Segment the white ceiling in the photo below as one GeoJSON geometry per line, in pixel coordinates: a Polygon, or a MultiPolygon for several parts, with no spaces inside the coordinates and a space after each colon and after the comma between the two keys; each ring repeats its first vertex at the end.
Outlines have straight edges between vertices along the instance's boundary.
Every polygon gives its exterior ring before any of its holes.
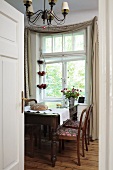
{"type": "MultiPolygon", "coordinates": [[[[67,2],[68,2],[70,10],[70,12],[78,11],[91,10],[98,10],[98,0],[58,0],[55,6],[54,7],[54,11],[57,13],[61,11],[61,8],[62,2],[66,1],[67,2]]],[[[25,7],[23,3],[23,0],[4,0],[6,1],[13,6],[18,10],[23,13],[25,13],[25,7]]],[[[43,9],[43,4],[44,0],[33,0],[33,3],[34,11],[36,11],[40,9],[43,9]]],[[[46,0],[46,8],[49,9],[49,7],[48,0],[46,0]]]]}

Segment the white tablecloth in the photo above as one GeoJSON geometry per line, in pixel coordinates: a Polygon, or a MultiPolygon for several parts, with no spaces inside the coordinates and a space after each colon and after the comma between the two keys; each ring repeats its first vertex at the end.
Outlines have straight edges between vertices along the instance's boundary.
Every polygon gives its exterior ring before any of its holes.
{"type": "MultiPolygon", "coordinates": [[[[67,108],[51,108],[51,110],[41,111],[39,111],[42,115],[42,113],[46,114],[44,113],[48,114],[53,113],[58,113],[60,116],[60,125],[61,125],[64,123],[62,122],[70,118],[70,116],[69,109],[67,108]]],[[[26,106],[24,110],[24,111],[28,111],[29,110],[31,112],[38,112],[36,111],[32,110],[31,111],[29,106],[26,106]]]]}
{"type": "MultiPolygon", "coordinates": [[[[70,118],[70,116],[69,109],[67,108],[52,108],[51,110],[53,111],[49,111],[50,112],[54,113],[58,113],[60,116],[60,125],[62,125],[64,123],[62,122],[70,118]]],[[[48,112],[48,109],[47,111],[48,112]]]]}

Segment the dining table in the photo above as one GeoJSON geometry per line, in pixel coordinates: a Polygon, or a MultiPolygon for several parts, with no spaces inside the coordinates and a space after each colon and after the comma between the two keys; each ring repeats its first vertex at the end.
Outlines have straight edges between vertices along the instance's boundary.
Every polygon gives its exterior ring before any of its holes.
{"type": "MultiPolygon", "coordinates": [[[[53,167],[55,166],[57,149],[57,142],[56,131],[59,125],[61,125],[65,120],[69,119],[70,115],[69,113],[69,109],[67,108],[53,108],[43,111],[39,111],[29,110],[25,109],[24,113],[25,117],[25,125],[33,125],[42,126],[40,125],[49,126],[50,128],[50,132],[49,132],[51,135],[51,162],[53,167]]],[[[33,146],[33,144],[30,145],[33,146]]]]}

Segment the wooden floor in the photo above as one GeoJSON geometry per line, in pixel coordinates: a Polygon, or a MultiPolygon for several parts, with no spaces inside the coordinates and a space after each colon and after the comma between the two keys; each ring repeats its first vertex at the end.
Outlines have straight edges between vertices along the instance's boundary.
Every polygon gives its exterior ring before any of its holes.
{"type": "MultiPolygon", "coordinates": [[[[34,158],[31,158],[26,154],[25,159],[25,170],[98,170],[98,141],[96,141],[90,142],[89,148],[89,152],[85,151],[85,157],[82,157],[81,155],[81,166],[78,166],[76,163],[77,159],[76,158],[76,146],[74,142],[73,141],[65,142],[65,150],[61,153],[57,153],[57,157],[56,166],[54,167],[51,166],[50,155],[50,148],[51,144],[50,141],[44,140],[43,138],[42,143],[42,149],[35,148],[35,154],[34,158]]],[[[26,153],[30,150],[27,149],[29,148],[29,144],[27,141],[26,148],[26,153]]]]}

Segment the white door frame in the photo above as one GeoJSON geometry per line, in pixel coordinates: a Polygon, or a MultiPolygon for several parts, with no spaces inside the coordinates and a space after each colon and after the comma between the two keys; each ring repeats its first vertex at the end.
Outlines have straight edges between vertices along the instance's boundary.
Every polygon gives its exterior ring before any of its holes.
{"type": "Polygon", "coordinates": [[[113,0],[99,0],[99,67],[100,65],[99,72],[99,98],[100,96],[99,103],[99,170],[112,170],[113,168],[113,8],[112,10],[113,4],[113,0]]]}

